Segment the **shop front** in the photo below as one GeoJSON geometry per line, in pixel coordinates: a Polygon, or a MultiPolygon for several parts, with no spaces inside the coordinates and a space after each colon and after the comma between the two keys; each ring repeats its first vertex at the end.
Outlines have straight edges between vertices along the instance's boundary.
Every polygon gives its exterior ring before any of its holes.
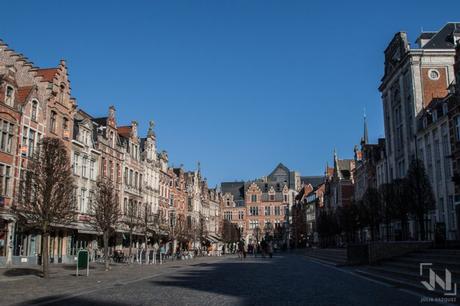
{"type": "Polygon", "coordinates": [[[0,266],[5,265],[7,260],[7,254],[8,242],[7,244],[8,236],[8,222],[5,220],[0,218],[0,266]]]}
{"type": "Polygon", "coordinates": [[[13,244],[12,253],[12,264],[17,265],[35,265],[39,263],[38,260],[39,255],[41,252],[41,236],[39,232],[35,230],[25,228],[17,223],[15,224],[14,237],[12,243],[13,244]]]}

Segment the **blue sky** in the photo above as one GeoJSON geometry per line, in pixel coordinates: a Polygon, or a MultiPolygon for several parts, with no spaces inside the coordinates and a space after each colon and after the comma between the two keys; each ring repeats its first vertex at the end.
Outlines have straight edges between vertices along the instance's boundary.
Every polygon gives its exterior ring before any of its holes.
{"type": "Polygon", "coordinates": [[[362,115],[365,108],[368,117],[370,140],[375,141],[384,134],[380,96],[377,88],[383,72],[383,51],[396,31],[407,31],[413,46],[421,29],[431,31],[439,29],[448,21],[460,21],[460,1],[247,1],[170,1],[9,1],[0,21],[0,38],[41,67],[56,66],[61,58],[66,59],[69,67],[73,93],[80,107],[95,116],[104,116],[110,103],[116,106],[119,125],[128,124],[133,120],[139,121],[141,133],[145,133],[150,119],[155,120],[159,147],[168,151],[171,165],[194,169],[198,160],[211,187],[224,180],[251,179],[267,174],[280,162],[304,175],[322,174],[327,160],[331,164],[333,148],[337,148],[340,157],[352,157],[354,144],[359,142],[363,128],[362,115]]]}

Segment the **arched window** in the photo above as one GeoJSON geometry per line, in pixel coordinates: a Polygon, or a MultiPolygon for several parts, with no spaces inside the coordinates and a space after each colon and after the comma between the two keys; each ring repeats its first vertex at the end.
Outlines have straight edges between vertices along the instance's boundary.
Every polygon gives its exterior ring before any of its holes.
{"type": "Polygon", "coordinates": [[[35,121],[37,120],[38,101],[34,100],[32,101],[31,112],[31,119],[35,121]]]}
{"type": "Polygon", "coordinates": [[[50,131],[55,133],[56,131],[56,127],[57,113],[55,111],[51,111],[50,120],[50,131]]]}
{"type": "Polygon", "coordinates": [[[5,103],[10,106],[13,106],[14,100],[14,89],[13,87],[8,85],[6,88],[5,103]]]}
{"type": "Polygon", "coordinates": [[[60,86],[59,98],[59,102],[62,104],[63,104],[64,96],[65,84],[62,83],[60,86]]]}
{"type": "Polygon", "coordinates": [[[69,118],[68,120],[65,116],[62,121],[62,128],[63,136],[64,138],[68,138],[70,137],[69,128],[69,118]]]}

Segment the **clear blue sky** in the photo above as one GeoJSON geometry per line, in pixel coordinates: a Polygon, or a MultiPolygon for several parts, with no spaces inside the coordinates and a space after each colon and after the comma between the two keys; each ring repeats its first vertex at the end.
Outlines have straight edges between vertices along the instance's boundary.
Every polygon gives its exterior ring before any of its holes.
{"type": "Polygon", "coordinates": [[[4,4],[0,21],[0,37],[14,49],[24,54],[40,67],[56,66],[62,57],[68,61],[73,93],[80,107],[95,116],[105,116],[108,105],[115,104],[120,126],[136,119],[140,124],[140,132],[145,133],[149,119],[155,120],[159,147],[168,151],[172,165],[195,169],[198,159],[211,186],[225,180],[250,179],[267,174],[280,162],[307,175],[322,174],[327,160],[331,164],[333,148],[337,148],[340,157],[352,157],[354,144],[359,142],[363,128],[362,117],[364,107],[368,116],[370,140],[374,141],[383,134],[383,120],[378,85],[383,72],[383,51],[396,31],[407,31],[413,44],[421,29],[437,30],[449,21],[460,21],[460,1],[247,1],[168,1],[35,1],[11,1],[4,4]]]}

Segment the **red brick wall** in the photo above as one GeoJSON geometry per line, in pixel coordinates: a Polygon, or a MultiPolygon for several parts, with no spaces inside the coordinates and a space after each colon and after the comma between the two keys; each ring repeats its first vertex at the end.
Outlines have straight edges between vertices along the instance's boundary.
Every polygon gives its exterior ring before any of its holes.
{"type": "Polygon", "coordinates": [[[444,67],[435,67],[431,68],[421,68],[421,76],[423,87],[423,102],[424,108],[431,102],[433,98],[441,98],[445,97],[448,93],[447,89],[448,85],[447,78],[447,69],[444,67]],[[429,71],[432,69],[436,69],[440,75],[438,80],[432,80],[429,76],[429,71]]]}

